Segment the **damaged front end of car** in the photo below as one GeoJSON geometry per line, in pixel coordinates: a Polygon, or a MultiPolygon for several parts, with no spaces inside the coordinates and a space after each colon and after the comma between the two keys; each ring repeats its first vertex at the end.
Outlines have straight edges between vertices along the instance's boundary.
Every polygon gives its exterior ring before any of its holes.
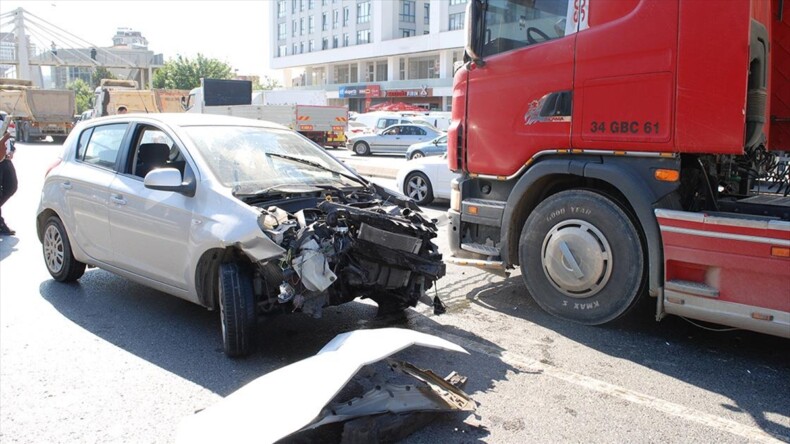
{"type": "Polygon", "coordinates": [[[277,258],[256,262],[253,287],[258,311],[264,314],[300,311],[319,318],[324,307],[338,305],[360,298],[368,298],[378,303],[380,315],[415,306],[420,299],[432,304],[437,314],[445,310],[438,296],[431,301],[425,294],[445,273],[445,267],[435,242],[437,228],[434,220],[427,219],[412,201],[372,184],[363,188],[343,189],[327,186],[284,187],[259,195],[243,197],[243,202],[261,209],[257,224],[268,238],[286,252],[277,258]]]}

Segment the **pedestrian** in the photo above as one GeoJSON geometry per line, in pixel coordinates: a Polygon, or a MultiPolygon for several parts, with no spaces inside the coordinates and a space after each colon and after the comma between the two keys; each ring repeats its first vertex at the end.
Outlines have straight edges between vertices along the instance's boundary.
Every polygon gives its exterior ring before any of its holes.
{"type": "Polygon", "coordinates": [[[126,114],[127,112],[127,108],[123,105],[122,105],[117,108],[117,114],[126,114]]]}
{"type": "Polygon", "coordinates": [[[18,183],[15,169],[11,160],[15,150],[14,141],[6,131],[0,138],[0,235],[14,235],[15,231],[9,228],[2,216],[2,207],[5,203],[17,190],[18,183]]]}

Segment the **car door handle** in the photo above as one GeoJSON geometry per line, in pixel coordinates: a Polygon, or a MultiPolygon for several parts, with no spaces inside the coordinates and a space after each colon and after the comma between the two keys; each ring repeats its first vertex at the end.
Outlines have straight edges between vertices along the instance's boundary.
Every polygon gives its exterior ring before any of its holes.
{"type": "Polygon", "coordinates": [[[112,202],[117,204],[120,205],[126,205],[127,201],[120,195],[112,195],[110,199],[111,199],[112,202]]]}
{"type": "Polygon", "coordinates": [[[74,187],[73,186],[70,181],[66,181],[66,182],[61,183],[61,187],[66,190],[70,190],[74,187]]]}

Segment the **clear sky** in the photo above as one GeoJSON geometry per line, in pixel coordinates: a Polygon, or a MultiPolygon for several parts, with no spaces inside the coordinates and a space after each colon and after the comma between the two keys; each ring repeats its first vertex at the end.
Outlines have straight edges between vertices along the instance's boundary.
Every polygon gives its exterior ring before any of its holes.
{"type": "MultiPolygon", "coordinates": [[[[269,68],[269,0],[225,1],[221,0],[163,1],[146,0],[130,1],[121,0],[89,1],[67,0],[28,0],[24,1],[0,0],[0,15],[21,7],[39,18],[99,47],[112,47],[112,38],[119,27],[131,28],[142,33],[149,43],[148,50],[163,54],[166,61],[179,55],[193,58],[199,53],[225,62],[237,69],[239,75],[273,75],[269,68]]],[[[11,31],[5,19],[0,19],[0,32],[11,31]]]]}

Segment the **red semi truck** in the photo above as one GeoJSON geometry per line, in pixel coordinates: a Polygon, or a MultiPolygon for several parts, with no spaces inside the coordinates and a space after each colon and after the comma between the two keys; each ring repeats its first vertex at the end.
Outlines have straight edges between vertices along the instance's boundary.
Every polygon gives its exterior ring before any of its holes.
{"type": "Polygon", "coordinates": [[[470,0],[466,15],[466,63],[454,74],[453,119],[448,138],[448,167],[462,175],[453,182],[450,215],[451,262],[502,272],[519,266],[529,293],[543,309],[556,316],[585,324],[602,324],[624,315],[642,296],[656,298],[658,319],[671,314],[790,338],[790,172],[786,150],[790,147],[790,15],[782,0],[470,0]]]}

